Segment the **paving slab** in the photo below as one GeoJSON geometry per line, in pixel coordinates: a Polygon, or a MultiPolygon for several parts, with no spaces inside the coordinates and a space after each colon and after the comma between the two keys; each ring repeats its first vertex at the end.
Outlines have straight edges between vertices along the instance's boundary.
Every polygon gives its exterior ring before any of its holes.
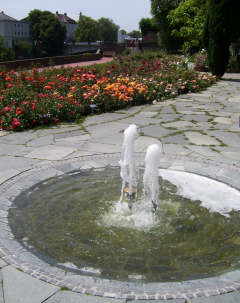
{"type": "Polygon", "coordinates": [[[16,269],[11,266],[7,266],[2,269],[2,275],[4,280],[3,287],[5,303],[40,303],[47,299],[59,290],[60,288],[56,286],[46,283],[28,275],[16,269]]]}
{"type": "Polygon", "coordinates": [[[188,138],[191,143],[198,145],[212,145],[216,146],[220,145],[220,142],[214,138],[209,136],[210,135],[204,135],[198,132],[185,132],[185,136],[188,138]]]}
{"type": "MultiPolygon", "coordinates": [[[[174,130],[169,130],[163,127],[164,126],[157,125],[150,125],[141,128],[142,133],[146,136],[152,136],[150,137],[160,138],[167,135],[171,134],[173,131],[174,130]]],[[[165,126],[166,124],[163,125],[165,126]]]]}
{"type": "Polygon", "coordinates": [[[228,132],[230,131],[213,130],[211,131],[206,131],[207,134],[214,137],[219,139],[220,140],[226,145],[227,145],[231,147],[240,147],[240,138],[239,134],[228,132]]]}
{"type": "Polygon", "coordinates": [[[126,118],[121,120],[123,123],[134,124],[138,126],[144,126],[153,124],[157,124],[161,123],[161,120],[157,117],[158,118],[153,118],[141,116],[137,115],[137,116],[126,118]]]}
{"type": "Polygon", "coordinates": [[[187,145],[189,146],[183,145],[187,148],[203,156],[208,157],[215,157],[213,156],[218,157],[222,155],[218,152],[214,151],[210,148],[205,146],[201,146],[187,145]]]}
{"type": "Polygon", "coordinates": [[[17,132],[18,133],[6,133],[4,137],[2,139],[6,140],[7,141],[11,142],[11,144],[24,144],[31,140],[35,139],[37,136],[37,132],[29,131],[25,131],[27,132],[22,132],[21,135],[17,132]]]}
{"type": "Polygon", "coordinates": [[[2,274],[0,270],[0,303],[4,303],[4,297],[2,283],[2,274]]]}
{"type": "Polygon", "coordinates": [[[177,122],[166,123],[165,122],[164,127],[169,128],[176,128],[176,129],[189,127],[194,126],[194,124],[188,121],[175,121],[177,122]]]}
{"type": "Polygon", "coordinates": [[[104,123],[97,125],[97,127],[93,125],[94,126],[86,126],[86,129],[90,134],[93,138],[105,137],[114,134],[116,134],[125,130],[131,123],[113,122],[108,122],[104,123]]]}
{"type": "Polygon", "coordinates": [[[47,135],[49,136],[44,136],[36,138],[27,142],[27,146],[31,146],[38,147],[45,145],[49,145],[54,143],[54,136],[52,135],[47,135]]]}
{"type": "Polygon", "coordinates": [[[237,290],[237,292],[221,295],[208,297],[200,298],[196,298],[188,299],[188,302],[191,303],[239,303],[240,301],[240,294],[237,290]]]}
{"type": "Polygon", "coordinates": [[[184,155],[188,155],[192,152],[188,149],[187,149],[182,146],[178,144],[163,144],[163,149],[164,153],[168,153],[184,155]]]}
{"type": "Polygon", "coordinates": [[[194,114],[188,115],[190,114],[186,114],[183,116],[183,120],[186,121],[191,121],[189,122],[193,121],[206,122],[211,118],[211,116],[205,115],[199,114],[201,115],[196,114],[192,115],[194,114]]]}
{"type": "Polygon", "coordinates": [[[23,157],[28,158],[41,159],[52,160],[59,160],[76,151],[77,149],[72,148],[68,147],[59,147],[52,145],[48,145],[37,148],[28,154],[23,157]]]}
{"type": "Polygon", "coordinates": [[[2,268],[2,267],[7,265],[7,263],[1,259],[0,260],[0,268],[2,268]]]}
{"type": "Polygon", "coordinates": [[[233,123],[231,119],[230,118],[222,117],[216,117],[218,118],[214,118],[214,122],[219,123],[227,124],[231,125],[233,123]]]}
{"type": "Polygon", "coordinates": [[[18,175],[21,171],[19,170],[13,169],[12,167],[12,169],[0,171],[0,183],[2,183],[11,178],[14,176],[18,175]]]}
{"type": "Polygon", "coordinates": [[[81,127],[78,125],[70,125],[64,124],[66,125],[60,125],[51,127],[44,129],[40,129],[38,133],[38,137],[52,135],[64,133],[72,133],[74,136],[74,133],[80,131],[81,133],[81,127]]]}
{"type": "Polygon", "coordinates": [[[91,139],[92,137],[88,134],[85,133],[77,136],[70,136],[68,137],[66,136],[58,138],[55,138],[55,142],[60,143],[58,142],[69,143],[73,142],[76,143],[81,143],[81,141],[85,141],[91,139]]]}
{"type": "Polygon", "coordinates": [[[107,298],[95,296],[91,296],[68,291],[59,291],[59,292],[53,295],[52,297],[45,301],[45,303],[124,303],[127,301],[124,299],[107,298]]]}
{"type": "Polygon", "coordinates": [[[184,135],[180,134],[178,135],[170,136],[161,138],[161,141],[164,143],[170,143],[184,145],[190,144],[190,141],[185,138],[184,135]]]}
{"type": "Polygon", "coordinates": [[[86,118],[82,125],[85,126],[93,125],[95,124],[104,123],[125,118],[131,114],[132,113],[125,111],[127,112],[117,113],[106,113],[98,115],[91,116],[86,118]]]}
{"type": "Polygon", "coordinates": [[[0,156],[4,155],[17,151],[23,147],[20,145],[9,145],[11,144],[7,145],[5,144],[3,145],[4,144],[0,145],[0,156]]]}
{"type": "Polygon", "coordinates": [[[84,151],[88,151],[98,153],[113,153],[120,152],[122,150],[122,146],[119,146],[110,144],[96,143],[92,142],[87,142],[83,147],[82,145],[81,150],[84,151]]]}
{"type": "Polygon", "coordinates": [[[28,169],[33,165],[39,162],[38,161],[37,159],[28,159],[21,157],[6,156],[2,156],[1,158],[0,156],[0,171],[11,170],[11,169],[22,170],[20,171],[28,169]]]}

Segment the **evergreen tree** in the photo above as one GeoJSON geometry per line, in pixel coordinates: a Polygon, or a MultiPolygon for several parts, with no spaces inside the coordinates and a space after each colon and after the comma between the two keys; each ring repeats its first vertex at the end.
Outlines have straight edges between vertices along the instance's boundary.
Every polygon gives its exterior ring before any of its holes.
{"type": "Polygon", "coordinates": [[[221,78],[224,74],[226,72],[230,57],[230,44],[236,42],[240,35],[240,5],[239,0],[209,0],[208,12],[207,19],[205,25],[203,39],[204,46],[206,47],[208,55],[208,63],[210,70],[217,78],[221,78]]]}

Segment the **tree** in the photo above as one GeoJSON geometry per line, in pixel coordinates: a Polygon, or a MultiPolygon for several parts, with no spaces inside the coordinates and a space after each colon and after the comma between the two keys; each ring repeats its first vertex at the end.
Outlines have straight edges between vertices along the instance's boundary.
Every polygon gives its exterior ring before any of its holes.
{"type": "Polygon", "coordinates": [[[80,12],[78,23],[78,25],[75,31],[75,33],[76,41],[81,42],[86,42],[91,43],[89,42],[94,42],[101,39],[99,27],[99,22],[95,20],[90,17],[83,15],[80,12]]]}
{"type": "Polygon", "coordinates": [[[177,37],[181,37],[184,41],[182,48],[187,52],[193,47],[199,48],[202,42],[202,36],[205,22],[207,13],[207,0],[182,0],[177,8],[169,12],[167,18],[170,22],[170,24],[173,28],[172,30],[172,34],[177,37]]]}
{"type": "Polygon", "coordinates": [[[7,41],[5,37],[0,35],[0,62],[10,61],[15,59],[15,55],[14,51],[10,48],[9,49],[7,41]]]}
{"type": "Polygon", "coordinates": [[[32,43],[22,40],[18,40],[17,45],[19,49],[22,54],[20,54],[24,56],[22,57],[26,59],[34,58],[35,56],[35,52],[34,45],[32,43]]]}
{"type": "Polygon", "coordinates": [[[129,36],[133,38],[141,38],[142,36],[141,31],[137,30],[134,30],[130,32],[129,31],[128,36],[129,36]]]}
{"type": "Polygon", "coordinates": [[[217,78],[221,78],[224,74],[226,72],[230,57],[230,53],[229,49],[231,44],[237,41],[240,36],[240,8],[239,1],[233,0],[209,0],[208,11],[207,17],[204,29],[203,42],[206,47],[208,55],[208,63],[210,70],[217,78]]]}
{"type": "Polygon", "coordinates": [[[154,23],[153,19],[151,18],[142,18],[139,22],[139,27],[141,31],[142,36],[143,35],[145,35],[149,32],[158,32],[157,26],[154,23]]]}
{"type": "Polygon", "coordinates": [[[41,11],[37,9],[31,11],[26,19],[30,22],[30,26],[32,38],[34,44],[41,47],[43,53],[47,56],[55,56],[60,54],[63,47],[66,36],[66,27],[60,23],[53,13],[46,11],[41,11]]]}
{"type": "Polygon", "coordinates": [[[114,23],[112,19],[102,17],[98,20],[99,24],[100,34],[102,39],[100,40],[111,42],[116,42],[117,40],[117,36],[119,28],[119,26],[114,23]]]}
{"type": "Polygon", "coordinates": [[[124,29],[120,30],[120,31],[122,34],[123,35],[127,35],[127,34],[126,30],[122,30],[124,29]]]}
{"type": "Polygon", "coordinates": [[[161,47],[165,48],[166,51],[171,51],[176,50],[181,47],[181,46],[183,42],[181,38],[173,36],[172,33],[172,28],[170,22],[167,18],[168,15],[170,11],[176,8],[179,4],[181,0],[150,0],[151,2],[151,12],[153,16],[153,21],[156,26],[158,30],[159,43],[161,47]]]}

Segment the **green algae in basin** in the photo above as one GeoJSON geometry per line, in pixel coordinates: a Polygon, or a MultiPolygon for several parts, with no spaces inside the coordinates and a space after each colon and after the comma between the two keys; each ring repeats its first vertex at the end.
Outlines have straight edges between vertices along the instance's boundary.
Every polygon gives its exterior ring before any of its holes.
{"type": "MultiPolygon", "coordinates": [[[[138,195],[133,203],[132,212],[128,208],[127,201],[123,201],[119,206],[119,198],[121,194],[121,180],[118,168],[106,168],[102,170],[81,171],[62,175],[37,184],[33,187],[22,192],[14,201],[14,205],[10,210],[9,222],[15,237],[28,249],[52,265],[67,267],[71,270],[84,274],[94,275],[105,278],[128,281],[133,280],[141,280],[145,282],[179,281],[217,276],[222,273],[239,268],[240,246],[240,218],[238,210],[229,213],[229,217],[224,216],[218,212],[210,212],[206,207],[202,207],[200,200],[192,201],[179,195],[177,187],[159,177],[160,192],[159,197],[160,202],[155,215],[149,212],[142,197],[142,183],[138,183],[138,195]]],[[[144,172],[140,171],[140,181],[144,172]]]]}

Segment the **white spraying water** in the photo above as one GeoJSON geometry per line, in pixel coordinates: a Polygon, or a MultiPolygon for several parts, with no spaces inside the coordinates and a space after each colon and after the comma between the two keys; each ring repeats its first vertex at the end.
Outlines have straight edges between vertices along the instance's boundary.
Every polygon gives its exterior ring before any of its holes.
{"type": "MultiPolygon", "coordinates": [[[[133,187],[137,187],[137,185],[139,177],[138,169],[135,158],[134,144],[134,140],[139,136],[139,133],[136,125],[132,124],[124,131],[124,137],[122,154],[119,163],[121,167],[120,175],[123,181],[122,188],[122,195],[127,182],[129,185],[129,195],[132,195],[132,191],[133,187]]],[[[123,198],[121,197],[120,201],[123,198]]]]}
{"type": "Polygon", "coordinates": [[[153,202],[156,206],[159,202],[159,187],[158,166],[161,154],[161,148],[158,144],[153,144],[148,147],[147,152],[145,159],[145,169],[143,177],[144,191],[144,197],[147,203],[151,205],[153,202]]]}
{"type": "Polygon", "coordinates": [[[159,175],[165,180],[167,180],[178,187],[178,194],[193,201],[197,200],[201,201],[201,206],[207,208],[211,212],[218,212],[224,216],[229,217],[228,213],[233,210],[240,211],[240,192],[233,188],[223,183],[201,176],[191,173],[161,169],[160,168],[159,175]]]}

